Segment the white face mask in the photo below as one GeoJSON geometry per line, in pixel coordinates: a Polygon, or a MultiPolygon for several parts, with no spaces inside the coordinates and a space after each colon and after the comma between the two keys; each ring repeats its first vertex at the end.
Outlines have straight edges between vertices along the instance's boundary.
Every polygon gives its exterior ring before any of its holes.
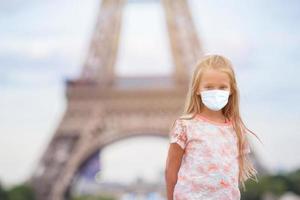
{"type": "Polygon", "coordinates": [[[209,90],[201,91],[200,93],[203,104],[208,108],[215,111],[221,110],[224,106],[228,103],[229,91],[225,90],[220,90],[214,89],[216,90],[209,90]]]}

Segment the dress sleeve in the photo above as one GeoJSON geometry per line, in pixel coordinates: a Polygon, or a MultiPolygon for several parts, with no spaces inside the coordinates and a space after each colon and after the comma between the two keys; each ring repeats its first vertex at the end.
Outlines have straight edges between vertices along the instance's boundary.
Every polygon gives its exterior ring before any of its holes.
{"type": "Polygon", "coordinates": [[[183,150],[186,146],[187,142],[187,134],[186,130],[187,130],[186,126],[182,120],[178,119],[176,119],[175,123],[171,130],[169,134],[170,143],[177,143],[183,150]]]}

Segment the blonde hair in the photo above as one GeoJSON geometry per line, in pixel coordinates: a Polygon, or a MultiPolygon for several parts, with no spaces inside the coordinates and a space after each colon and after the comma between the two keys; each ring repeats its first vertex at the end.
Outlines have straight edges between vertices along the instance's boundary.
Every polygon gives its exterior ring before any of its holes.
{"type": "Polygon", "coordinates": [[[220,55],[216,55],[207,55],[203,56],[197,64],[195,68],[190,82],[183,113],[183,115],[179,117],[189,119],[194,118],[197,113],[200,113],[201,109],[203,106],[201,98],[197,93],[198,89],[199,91],[200,82],[203,72],[208,69],[215,69],[225,73],[229,76],[230,80],[230,86],[231,94],[226,105],[222,110],[222,112],[226,119],[230,119],[237,136],[238,142],[238,150],[239,154],[238,158],[239,166],[239,175],[238,180],[242,185],[245,192],[245,181],[250,178],[258,182],[257,175],[256,177],[257,172],[252,163],[250,159],[248,154],[243,154],[243,149],[248,141],[247,142],[246,132],[248,131],[255,135],[259,139],[253,132],[246,127],[241,118],[239,110],[239,94],[236,80],[234,71],[230,60],[220,55]]]}

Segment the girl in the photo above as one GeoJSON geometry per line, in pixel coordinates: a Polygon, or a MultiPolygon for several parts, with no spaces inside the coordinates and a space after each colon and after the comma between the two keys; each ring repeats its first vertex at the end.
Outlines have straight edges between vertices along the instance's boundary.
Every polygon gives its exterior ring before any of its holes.
{"type": "Polygon", "coordinates": [[[167,186],[167,200],[240,200],[239,182],[242,184],[245,191],[244,182],[253,175],[255,181],[258,182],[255,169],[248,156],[251,151],[246,135],[248,130],[259,139],[256,135],[245,126],[240,116],[239,109],[239,95],[235,76],[231,62],[226,58],[220,55],[207,55],[202,58],[194,70],[186,100],[185,107],[183,115],[175,120],[169,133],[170,143],[165,171],[165,178],[167,186]]]}

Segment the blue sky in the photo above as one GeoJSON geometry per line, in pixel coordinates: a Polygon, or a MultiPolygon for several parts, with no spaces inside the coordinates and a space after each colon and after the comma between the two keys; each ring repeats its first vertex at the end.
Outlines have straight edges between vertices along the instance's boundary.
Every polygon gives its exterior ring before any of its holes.
{"type": "MultiPolygon", "coordinates": [[[[61,119],[65,109],[64,79],[78,76],[84,62],[97,13],[99,1],[93,0],[61,0],[43,1],[30,0],[25,3],[19,0],[5,0],[0,2],[0,122],[0,181],[9,184],[17,183],[27,178],[32,172],[39,158],[61,119]]],[[[296,169],[300,166],[300,159],[296,157],[297,148],[300,142],[300,105],[300,81],[298,77],[300,73],[300,50],[299,1],[263,1],[255,0],[247,3],[236,0],[230,0],[226,2],[197,0],[189,0],[190,6],[201,43],[205,53],[220,53],[230,58],[234,63],[241,95],[241,111],[247,125],[259,135],[265,145],[263,146],[253,138],[253,145],[261,162],[272,171],[296,169]]],[[[154,3],[143,4],[133,3],[126,7],[124,14],[124,23],[128,25],[123,27],[118,60],[116,68],[118,76],[171,73],[172,65],[164,24],[162,7],[154,3]],[[153,44],[160,44],[154,48],[153,44]]],[[[120,150],[131,144],[149,156],[149,150],[154,145],[153,155],[159,155],[152,166],[159,173],[163,165],[163,159],[166,154],[167,141],[159,138],[127,140],[112,145],[106,154],[116,158],[124,157],[120,150]]],[[[114,175],[128,180],[135,176],[151,177],[151,172],[140,164],[138,170],[127,165],[127,172],[114,173],[119,170],[108,159],[106,168],[112,170],[106,173],[107,179],[113,179],[114,175]]],[[[131,160],[135,160],[132,154],[131,160]]]]}

